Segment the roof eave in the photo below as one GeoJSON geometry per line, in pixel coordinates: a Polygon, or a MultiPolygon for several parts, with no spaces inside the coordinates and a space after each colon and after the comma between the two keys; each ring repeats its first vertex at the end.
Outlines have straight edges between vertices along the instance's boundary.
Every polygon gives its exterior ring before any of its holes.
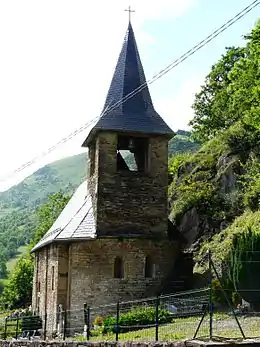
{"type": "Polygon", "coordinates": [[[61,239],[55,239],[47,241],[46,242],[41,244],[37,246],[37,244],[31,251],[31,253],[34,253],[47,246],[51,244],[55,244],[60,243],[58,244],[71,243],[81,241],[89,241],[94,240],[98,237],[96,235],[93,237],[81,237],[75,238],[61,239]]]}
{"type": "Polygon", "coordinates": [[[88,147],[89,145],[93,140],[97,134],[97,133],[102,132],[110,132],[123,133],[134,134],[132,133],[141,134],[146,134],[152,136],[163,136],[167,138],[169,142],[172,138],[176,136],[176,134],[174,131],[167,133],[148,133],[136,130],[137,131],[123,130],[123,129],[120,131],[112,129],[101,129],[93,128],[90,132],[89,134],[82,144],[82,147],[88,147]]]}

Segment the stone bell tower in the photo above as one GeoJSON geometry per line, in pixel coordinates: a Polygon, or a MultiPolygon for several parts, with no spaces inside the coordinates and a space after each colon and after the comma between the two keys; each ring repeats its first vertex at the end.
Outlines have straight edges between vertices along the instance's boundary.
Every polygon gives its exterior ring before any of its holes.
{"type": "Polygon", "coordinates": [[[167,201],[168,181],[168,140],[175,135],[155,110],[151,99],[130,21],[123,45],[115,70],[101,117],[82,145],[89,147],[89,167],[88,188],[92,197],[93,206],[96,223],[97,236],[159,236],[166,235],[168,226],[168,205],[167,201]],[[138,88],[142,90],[129,97],[127,96],[138,88]]]}
{"type": "Polygon", "coordinates": [[[60,304],[69,311],[78,313],[67,318],[70,329],[84,325],[83,315],[78,314],[86,302],[92,307],[158,295],[165,292],[168,285],[171,291],[177,290],[170,281],[175,271],[175,264],[181,252],[181,237],[168,219],[168,140],[175,135],[155,110],[148,90],[131,23],[129,24],[121,52],[115,70],[101,117],[91,131],[83,144],[89,151],[89,168],[87,180],[81,184],[55,222],[33,249],[35,260],[32,303],[33,309],[43,317],[47,317],[46,325],[49,331],[55,331],[57,327],[56,313],[60,304]],[[133,93],[138,87],[140,92],[133,93]]]}

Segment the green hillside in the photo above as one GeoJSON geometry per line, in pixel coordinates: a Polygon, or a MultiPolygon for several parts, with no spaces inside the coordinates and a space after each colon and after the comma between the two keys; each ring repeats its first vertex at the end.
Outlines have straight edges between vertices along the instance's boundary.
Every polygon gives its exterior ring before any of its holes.
{"type": "Polygon", "coordinates": [[[201,89],[195,98],[193,106],[195,115],[191,123],[193,130],[193,136],[205,143],[195,154],[177,156],[170,162],[170,171],[172,175],[172,181],[169,187],[171,210],[170,218],[174,221],[176,227],[187,240],[186,248],[193,251],[195,263],[195,272],[199,274],[206,273],[208,266],[206,258],[207,250],[211,249],[213,259],[223,277],[225,287],[229,295],[233,294],[244,299],[258,309],[260,300],[259,287],[260,239],[260,85],[260,21],[246,38],[246,46],[226,48],[226,52],[212,68],[201,89]]]}

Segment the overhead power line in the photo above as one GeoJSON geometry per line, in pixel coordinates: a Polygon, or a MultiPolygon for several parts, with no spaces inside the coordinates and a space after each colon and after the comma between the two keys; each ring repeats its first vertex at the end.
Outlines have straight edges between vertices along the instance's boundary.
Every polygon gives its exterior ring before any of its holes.
{"type": "Polygon", "coordinates": [[[59,147],[73,138],[83,131],[88,128],[95,122],[99,120],[104,114],[112,111],[143,90],[146,86],[151,84],[159,79],[194,54],[199,50],[205,46],[215,38],[225,31],[248,13],[255,8],[260,4],[260,0],[255,0],[247,6],[233,17],[222,25],[217,29],[200,42],[163,69],[149,80],[140,86],[120,100],[107,108],[98,116],[94,118],[62,139],[54,145],[41,153],[12,172],[5,177],[1,178],[0,182],[5,182],[16,174],[20,172],[34,164],[41,159],[55,150],[59,147]]]}

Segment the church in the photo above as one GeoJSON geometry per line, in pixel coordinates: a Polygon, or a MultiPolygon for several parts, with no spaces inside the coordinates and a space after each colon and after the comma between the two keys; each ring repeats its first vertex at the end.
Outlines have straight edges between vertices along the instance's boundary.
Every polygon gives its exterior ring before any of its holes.
{"type": "Polygon", "coordinates": [[[175,134],[155,110],[146,81],[131,22],[129,23],[102,113],[84,141],[83,146],[88,148],[88,167],[86,180],[78,188],[53,225],[32,251],[35,255],[35,263],[33,285],[32,308],[42,316],[47,314],[47,327],[48,331],[56,329],[56,313],[60,304],[68,310],[82,310],[85,303],[93,307],[122,301],[148,297],[169,291],[173,292],[178,289],[168,285],[174,276],[176,260],[181,258],[182,239],[168,218],[168,142],[175,134]]]}

